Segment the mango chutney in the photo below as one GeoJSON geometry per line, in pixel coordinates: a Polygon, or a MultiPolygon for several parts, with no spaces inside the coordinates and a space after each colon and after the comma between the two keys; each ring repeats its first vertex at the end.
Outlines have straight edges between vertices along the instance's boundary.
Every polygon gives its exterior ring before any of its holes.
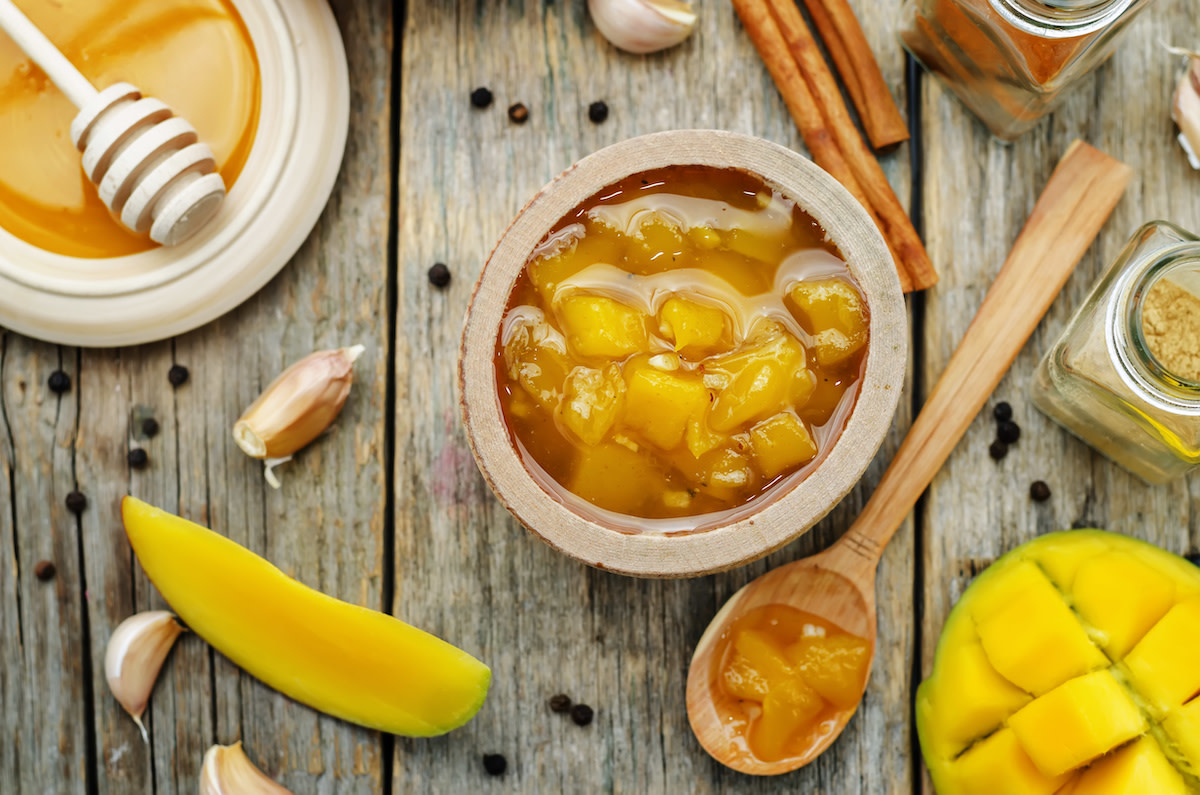
{"type": "Polygon", "coordinates": [[[735,744],[764,763],[804,757],[842,723],[841,714],[855,710],[862,694],[871,657],[870,642],[849,634],[821,618],[786,605],[764,605],[737,619],[722,636],[714,654],[714,705],[735,744]]]}
{"type": "Polygon", "coordinates": [[[532,471],[539,467],[555,484],[599,509],[630,517],[661,519],[711,514],[743,507],[781,481],[805,477],[832,448],[853,408],[867,352],[869,310],[844,261],[813,218],[758,178],[739,171],[689,165],[640,173],[601,191],[565,216],[536,247],[511,293],[496,348],[495,370],[503,415],[516,445],[532,471]]]}
{"type": "MultiPolygon", "coordinates": [[[[202,141],[211,147],[227,189],[233,186],[248,159],[257,129],[261,89],[258,63],[251,37],[231,0],[16,0],[17,5],[94,85],[103,88],[121,81],[133,84],[145,94],[161,100],[195,127],[202,141]]],[[[133,234],[112,217],[82,170],[80,155],[70,140],[69,125],[78,111],[6,35],[0,31],[0,226],[21,240],[49,252],[83,258],[119,257],[154,248],[150,238],[133,234]]]]}

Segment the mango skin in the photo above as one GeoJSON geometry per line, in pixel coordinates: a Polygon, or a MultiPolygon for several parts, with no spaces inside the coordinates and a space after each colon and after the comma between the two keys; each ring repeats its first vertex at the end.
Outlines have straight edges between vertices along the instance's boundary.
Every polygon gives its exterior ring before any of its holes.
{"type": "MultiPolygon", "coordinates": [[[[986,659],[980,652],[973,612],[994,602],[997,585],[1033,561],[1074,608],[1074,586],[1078,585],[1090,605],[1096,600],[1086,580],[1088,562],[1113,552],[1154,570],[1163,583],[1170,583],[1173,603],[1180,604],[1200,595],[1200,568],[1173,554],[1136,539],[1099,530],[1075,530],[1045,535],[1017,548],[1000,558],[974,581],[947,617],[929,677],[917,689],[916,720],[923,756],[939,795],[978,795],[992,790],[986,782],[964,781],[956,762],[962,760],[965,751],[1007,725],[1008,718],[1033,696],[1007,682],[994,692],[982,689],[997,683],[995,670],[985,667],[986,659]],[[964,690],[963,685],[973,683],[982,687],[964,690]]],[[[1171,730],[1186,724],[1185,709],[1172,712],[1160,727],[1144,697],[1134,692],[1141,709],[1151,720],[1150,733],[1143,736],[1152,746],[1139,746],[1139,753],[1151,747],[1172,770],[1182,771],[1189,792],[1200,792],[1200,769],[1185,753],[1186,742],[1172,741],[1171,730]]],[[[1142,639],[1129,634],[1133,628],[1149,628],[1153,622],[1131,617],[1127,611],[1115,617],[1119,625],[1107,628],[1082,621],[1092,642],[1104,650],[1118,679],[1127,683],[1122,652],[1142,639]]],[[[1070,781],[1059,791],[1064,795],[1096,795],[1117,791],[1107,769],[1088,775],[1100,762],[1071,775],[1070,781]],[[1079,784],[1087,776],[1086,786],[1079,784]]],[[[1145,611],[1162,614],[1161,594],[1138,593],[1138,577],[1111,583],[1111,588],[1133,600],[1141,599],[1145,611]]],[[[1131,743],[1103,758],[1108,759],[1133,747],[1131,743]]]]}
{"type": "Polygon", "coordinates": [[[122,515],[127,536],[144,570],[157,589],[189,628],[240,667],[269,686],[310,707],[355,724],[398,735],[423,737],[441,735],[468,722],[482,708],[490,684],[491,670],[474,657],[436,637],[385,614],[335,599],[293,580],[264,559],[219,534],[128,496],[122,500],[122,515]]]}

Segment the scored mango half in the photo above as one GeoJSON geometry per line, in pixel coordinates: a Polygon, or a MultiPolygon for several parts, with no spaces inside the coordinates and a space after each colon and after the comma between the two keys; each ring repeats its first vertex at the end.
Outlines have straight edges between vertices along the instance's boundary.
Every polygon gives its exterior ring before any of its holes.
{"type": "Polygon", "coordinates": [[[1098,530],[1077,530],[1043,536],[1014,550],[994,563],[968,588],[946,621],[929,678],[919,687],[916,706],[918,731],[925,760],[939,795],[1165,795],[1200,792],[1200,568],[1177,556],[1138,540],[1098,530]]]}
{"type": "Polygon", "coordinates": [[[293,699],[338,718],[392,734],[423,737],[443,734],[468,722],[483,705],[490,685],[491,670],[471,655],[434,636],[383,613],[341,601],[299,583],[262,558],[221,535],[128,496],[121,502],[124,527],[134,551],[152,583],[189,628],[245,671],[293,699]]]}

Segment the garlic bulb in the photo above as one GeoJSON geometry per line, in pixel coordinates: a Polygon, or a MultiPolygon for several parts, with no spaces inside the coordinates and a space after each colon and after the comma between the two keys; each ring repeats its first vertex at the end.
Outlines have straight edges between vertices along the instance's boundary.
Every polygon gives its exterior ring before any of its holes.
{"type": "Polygon", "coordinates": [[[162,664],[178,636],[184,629],[169,611],[149,611],[136,614],[124,620],[113,633],[106,648],[105,663],[106,680],[115,698],[130,715],[141,730],[143,740],[148,742],[147,730],[141,720],[162,664]]]}
{"type": "Polygon", "coordinates": [[[695,25],[696,17],[691,7],[691,3],[680,0],[588,0],[589,11],[596,26],[603,36],[615,46],[629,53],[640,54],[655,52],[678,44],[690,35],[695,25]]]}
{"type": "Polygon", "coordinates": [[[274,466],[291,459],[292,455],[315,439],[336,419],[346,400],[352,384],[353,364],[365,349],[360,344],[349,348],[314,352],[289,367],[269,385],[236,422],[233,429],[234,439],[241,449],[252,458],[265,459],[265,476],[272,487],[279,488],[280,484],[273,471],[274,466]]]}
{"type": "Polygon", "coordinates": [[[1184,149],[1193,168],[1200,170],[1200,54],[1188,53],[1187,68],[1180,81],[1175,94],[1172,116],[1180,129],[1179,140],[1184,149]]]}
{"type": "Polygon", "coordinates": [[[230,746],[213,745],[205,754],[200,774],[199,795],[254,795],[261,792],[270,795],[292,795],[290,791],[270,779],[253,764],[242,749],[242,745],[239,741],[230,746]]]}

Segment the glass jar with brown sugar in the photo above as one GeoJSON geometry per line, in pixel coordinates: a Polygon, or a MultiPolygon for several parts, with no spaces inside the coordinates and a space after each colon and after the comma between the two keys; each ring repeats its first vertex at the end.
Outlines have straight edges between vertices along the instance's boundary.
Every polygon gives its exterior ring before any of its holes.
{"type": "Polygon", "coordinates": [[[1141,228],[1094,289],[1039,366],[1032,394],[1038,408],[1108,457],[1151,483],[1166,483],[1200,467],[1200,238],[1166,222],[1153,222],[1141,228]]]}
{"type": "Polygon", "coordinates": [[[900,37],[906,49],[932,73],[941,79],[1001,140],[1011,141],[1032,127],[1042,117],[1054,109],[1066,89],[1101,64],[1112,52],[1116,38],[1151,0],[908,0],[900,37]]]}

